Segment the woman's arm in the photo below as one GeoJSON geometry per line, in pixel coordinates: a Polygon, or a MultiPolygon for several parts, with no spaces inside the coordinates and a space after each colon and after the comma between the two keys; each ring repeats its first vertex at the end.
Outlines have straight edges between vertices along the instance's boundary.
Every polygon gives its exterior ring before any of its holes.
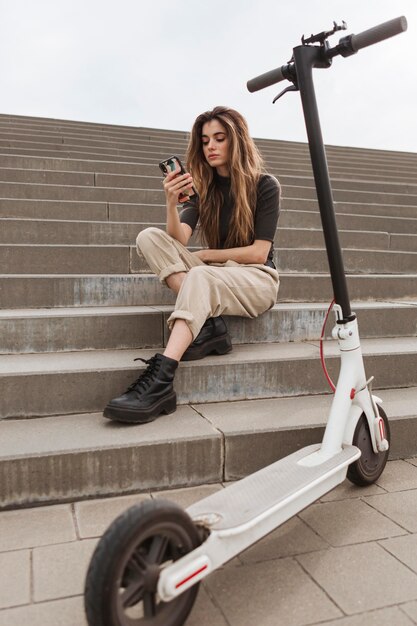
{"type": "Polygon", "coordinates": [[[234,248],[216,249],[204,249],[193,253],[206,263],[223,263],[229,260],[244,264],[263,264],[266,262],[271,246],[271,241],[257,239],[251,245],[234,248]]]}
{"type": "Polygon", "coordinates": [[[167,233],[186,247],[192,233],[191,227],[187,224],[181,222],[178,213],[177,206],[179,197],[184,190],[192,187],[193,182],[190,173],[179,176],[175,172],[171,172],[164,180],[164,188],[166,196],[167,217],[166,228],[167,233]]]}

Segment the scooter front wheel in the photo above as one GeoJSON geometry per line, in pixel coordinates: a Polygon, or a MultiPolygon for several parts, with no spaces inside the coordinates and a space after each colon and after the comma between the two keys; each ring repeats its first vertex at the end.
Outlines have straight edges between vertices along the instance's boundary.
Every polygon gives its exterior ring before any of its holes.
{"type": "Polygon", "coordinates": [[[89,626],[182,626],[193,606],[198,590],[198,583],[170,602],[162,602],[157,593],[157,585],[161,568],[185,555],[201,543],[197,530],[187,513],[173,503],[163,500],[150,500],[130,508],[112,523],[99,542],[93,555],[87,574],[85,589],[85,608],[89,626]]]}
{"type": "MultiPolygon", "coordinates": [[[[347,473],[347,478],[353,483],[359,486],[364,486],[372,484],[380,477],[388,460],[389,450],[376,453],[373,450],[368,420],[363,412],[358,421],[354,434],[352,444],[358,447],[361,451],[361,457],[349,466],[347,473]]],[[[388,419],[384,411],[379,406],[379,413],[384,423],[385,437],[390,444],[390,429],[388,419]]]]}

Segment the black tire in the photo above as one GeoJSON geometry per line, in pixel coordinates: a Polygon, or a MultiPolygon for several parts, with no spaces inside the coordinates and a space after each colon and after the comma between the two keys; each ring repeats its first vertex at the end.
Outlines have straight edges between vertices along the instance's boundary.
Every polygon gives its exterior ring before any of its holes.
{"type": "Polygon", "coordinates": [[[112,523],[99,542],[93,555],[87,574],[85,586],[85,608],[89,626],[182,626],[193,606],[198,590],[198,583],[170,602],[162,602],[157,596],[156,589],[160,570],[163,564],[174,561],[191,551],[200,544],[199,536],[196,528],[185,511],[173,503],[163,500],[150,500],[130,508],[112,523]]]}
{"type": "MultiPolygon", "coordinates": [[[[364,413],[359,418],[354,434],[352,444],[358,447],[361,451],[361,457],[349,466],[347,473],[347,478],[353,483],[359,486],[364,486],[372,484],[380,477],[388,460],[389,450],[377,453],[373,450],[370,434],[368,421],[364,413]]],[[[384,411],[379,406],[379,412],[384,422],[385,436],[390,444],[390,429],[388,419],[384,411]]]]}

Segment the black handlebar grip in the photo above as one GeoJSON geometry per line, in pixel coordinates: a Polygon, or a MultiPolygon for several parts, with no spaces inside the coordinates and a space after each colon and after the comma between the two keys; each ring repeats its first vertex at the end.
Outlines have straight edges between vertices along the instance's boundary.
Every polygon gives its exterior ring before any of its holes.
{"type": "Polygon", "coordinates": [[[247,82],[247,88],[250,92],[254,92],[272,85],[286,79],[282,71],[282,67],[280,67],[269,71],[252,79],[247,82]]]}
{"type": "Polygon", "coordinates": [[[353,34],[350,41],[353,51],[356,52],[361,49],[401,33],[407,30],[407,22],[406,17],[403,16],[393,19],[369,29],[358,34],[353,34]]]}

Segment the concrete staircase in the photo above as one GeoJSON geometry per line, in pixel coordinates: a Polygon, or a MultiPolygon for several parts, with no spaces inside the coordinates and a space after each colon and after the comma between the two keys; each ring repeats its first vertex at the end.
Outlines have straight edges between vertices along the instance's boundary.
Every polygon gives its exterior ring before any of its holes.
{"type": "MultiPolygon", "coordinates": [[[[237,479],[305,445],[320,441],[331,398],[320,364],[318,342],[325,313],[332,294],[307,144],[265,140],[257,140],[270,171],[282,181],[284,201],[276,239],[276,259],[282,279],[277,305],[257,320],[228,319],[235,350],[230,355],[181,364],[176,380],[179,405],[177,412],[142,426],[111,424],[100,415],[107,400],[123,391],[141,369],[132,359],[149,357],[166,343],[166,324],[174,300],[137,255],[134,245],[137,233],[151,224],[164,227],[164,197],[157,162],[174,153],[183,158],[187,142],[186,133],[1,115],[0,120],[0,413],[0,507],[6,507],[237,479]]],[[[359,322],[367,373],[375,375],[375,385],[391,420],[392,436],[391,458],[417,454],[417,154],[329,146],[328,157],[350,293],[359,322]]],[[[335,380],[338,369],[337,346],[328,341],[325,348],[328,369],[335,380]]]]}

